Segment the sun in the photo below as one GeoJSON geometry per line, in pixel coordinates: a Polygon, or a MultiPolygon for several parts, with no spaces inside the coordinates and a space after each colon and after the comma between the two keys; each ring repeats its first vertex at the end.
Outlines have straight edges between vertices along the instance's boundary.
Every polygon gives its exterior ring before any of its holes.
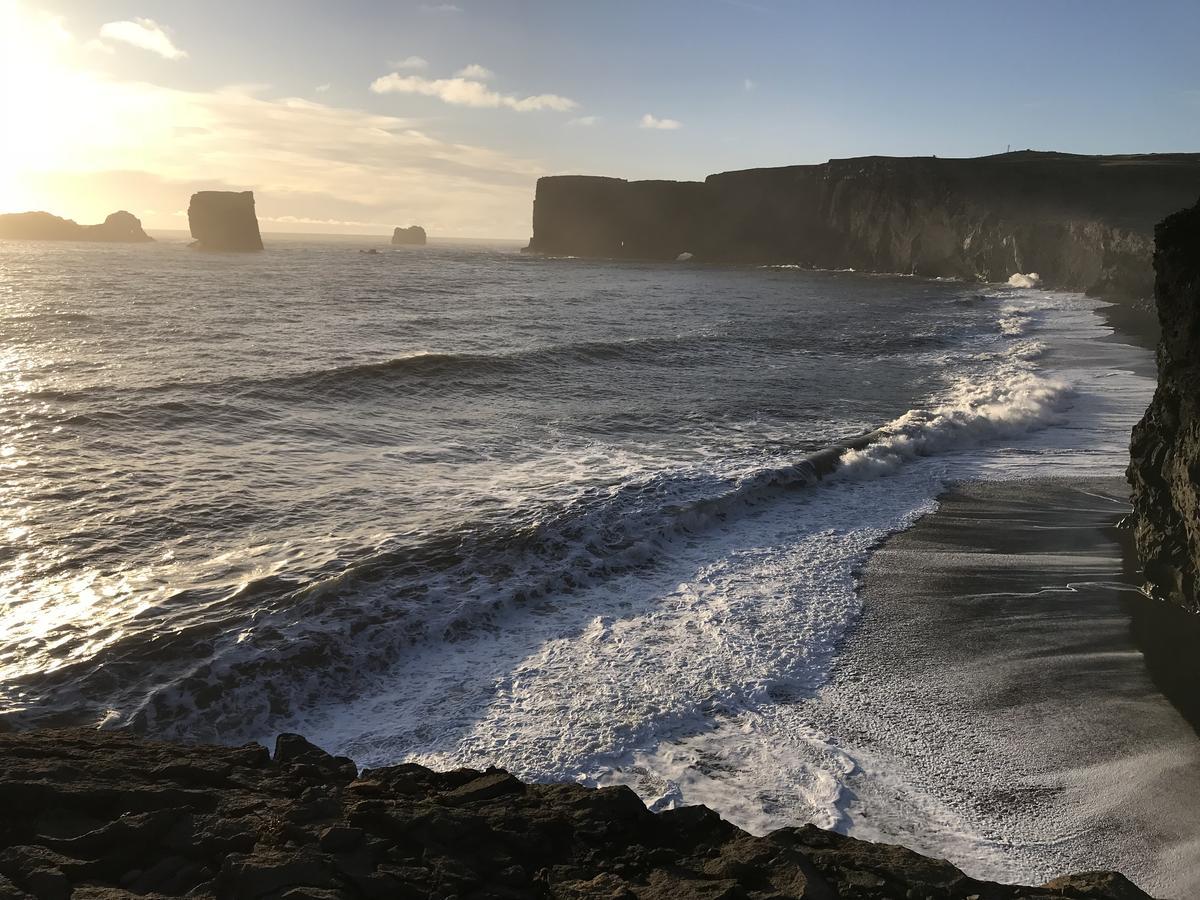
{"type": "Polygon", "coordinates": [[[57,18],[28,10],[13,0],[0,0],[0,211],[27,208],[36,202],[32,183],[34,174],[58,167],[73,154],[73,140],[80,141],[72,117],[78,106],[81,74],[70,68],[68,56],[72,50],[72,40],[57,18]]]}

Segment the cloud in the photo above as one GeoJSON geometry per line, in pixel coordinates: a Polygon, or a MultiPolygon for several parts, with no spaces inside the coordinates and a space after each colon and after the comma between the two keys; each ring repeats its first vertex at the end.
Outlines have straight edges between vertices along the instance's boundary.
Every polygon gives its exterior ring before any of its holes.
{"type": "Polygon", "coordinates": [[[573,126],[586,127],[591,127],[597,125],[601,120],[601,118],[597,116],[585,116],[581,117],[573,118],[566,124],[573,126]]]}
{"type": "Polygon", "coordinates": [[[683,127],[683,123],[677,120],[666,118],[658,118],[648,113],[643,115],[638,126],[644,129],[667,130],[676,130],[683,127]]]}
{"type": "Polygon", "coordinates": [[[332,85],[329,83],[325,83],[315,87],[315,91],[319,93],[323,93],[327,92],[331,89],[332,85]]]}
{"type": "Polygon", "coordinates": [[[495,73],[483,66],[478,64],[469,64],[454,74],[458,77],[484,81],[489,80],[495,77],[495,73]]]}
{"type": "MultiPolygon", "coordinates": [[[[446,140],[417,126],[413,120],[292,97],[270,98],[244,90],[185,91],[139,82],[115,81],[78,72],[60,87],[79,115],[45,136],[49,150],[17,175],[39,205],[84,221],[100,221],[113,209],[177,210],[194,191],[208,188],[255,190],[260,215],[295,230],[384,230],[413,220],[442,235],[515,236],[528,233],[530,200],[536,179],[546,171],[545,164],[480,146],[446,140]]],[[[10,123],[23,132],[34,132],[37,110],[10,123]]],[[[147,227],[179,227],[178,221],[166,214],[148,220],[147,227]]]]}
{"type": "Polygon", "coordinates": [[[745,78],[743,82],[743,88],[746,92],[750,92],[756,89],[757,83],[753,80],[749,78],[745,78]]]}
{"type": "Polygon", "coordinates": [[[463,78],[431,79],[413,75],[405,76],[395,72],[376,79],[370,86],[371,91],[378,94],[398,93],[422,95],[436,98],[448,104],[478,108],[507,108],[520,112],[551,110],[556,111],[569,111],[579,106],[576,102],[568,98],[553,94],[541,94],[522,98],[495,92],[480,82],[463,78]]]}
{"type": "Polygon", "coordinates": [[[169,60],[179,60],[187,57],[187,53],[176,46],[163,28],[153,20],[148,18],[136,18],[132,20],[110,22],[103,25],[100,30],[100,38],[104,40],[122,42],[157,54],[169,60]]]}
{"type": "Polygon", "coordinates": [[[455,14],[463,12],[462,8],[452,3],[428,4],[422,3],[419,8],[422,12],[440,14],[455,14]]]}
{"type": "Polygon", "coordinates": [[[428,67],[428,61],[424,58],[416,55],[412,55],[389,64],[396,69],[422,70],[428,67]]]}

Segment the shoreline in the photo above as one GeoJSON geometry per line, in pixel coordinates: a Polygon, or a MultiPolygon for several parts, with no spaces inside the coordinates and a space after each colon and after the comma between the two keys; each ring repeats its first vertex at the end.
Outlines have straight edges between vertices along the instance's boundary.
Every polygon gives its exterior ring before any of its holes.
{"type": "Polygon", "coordinates": [[[828,681],[810,706],[815,720],[856,761],[841,802],[845,830],[863,839],[901,843],[923,853],[945,857],[975,877],[1011,882],[1037,880],[1051,870],[1115,868],[1155,895],[1181,897],[1200,893],[1200,743],[1172,696],[1187,697],[1186,686],[1167,662],[1182,640],[1168,611],[1148,608],[1115,525],[1128,510],[1124,482],[1117,478],[1039,478],[1017,481],[955,483],[940,497],[938,509],[875,549],[862,576],[863,613],[842,646],[828,681]]]}

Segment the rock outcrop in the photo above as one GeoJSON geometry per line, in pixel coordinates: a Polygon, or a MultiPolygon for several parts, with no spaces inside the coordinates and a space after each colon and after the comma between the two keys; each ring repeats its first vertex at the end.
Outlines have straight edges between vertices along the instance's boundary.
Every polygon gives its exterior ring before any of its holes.
{"type": "Polygon", "coordinates": [[[129,212],[121,211],[110,214],[102,224],[86,226],[43,211],[0,215],[0,239],[53,240],[103,242],[148,242],[153,240],[144,232],[140,220],[129,212]]]}
{"type": "Polygon", "coordinates": [[[391,242],[394,245],[425,245],[427,241],[426,231],[420,226],[413,225],[407,228],[395,227],[391,242]]]}
{"type": "Polygon", "coordinates": [[[1097,157],[1027,151],[973,159],[864,157],[815,165],[738,171],[709,176],[704,182],[628,181],[611,178],[563,175],[539,179],[529,251],[547,254],[673,260],[688,252],[699,262],[785,264],[1001,281],[1018,272],[1039,272],[1045,286],[1127,296],[1149,296],[1152,289],[1153,224],[1200,193],[1200,153],[1097,157]]]}
{"type": "Polygon", "coordinates": [[[328,755],[296,735],[280,735],[273,758],[257,744],[235,748],[171,745],[120,733],[82,730],[0,734],[0,898],[51,900],[116,900],[135,896],[299,900],[428,898],[589,898],[662,900],[895,898],[1143,900],[1148,896],[1116,873],[1075,874],[1035,889],[979,882],[950,865],[895,846],[867,843],[808,826],[752,837],[699,806],[652,814],[628,788],[588,789],[572,784],[525,784],[502,770],[435,772],[411,763],[358,773],[352,761],[328,755]]]}
{"type": "Polygon", "coordinates": [[[192,195],[188,210],[189,224],[195,247],[206,250],[227,251],[258,251],[264,249],[255,210],[254,192],[201,191],[192,195]]]}
{"type": "Polygon", "coordinates": [[[1136,547],[1152,592],[1200,612],[1200,203],[1167,218],[1156,228],[1155,293],[1162,335],[1158,350],[1158,386],[1147,413],[1134,429],[1128,475],[1132,485],[1136,547]]]}

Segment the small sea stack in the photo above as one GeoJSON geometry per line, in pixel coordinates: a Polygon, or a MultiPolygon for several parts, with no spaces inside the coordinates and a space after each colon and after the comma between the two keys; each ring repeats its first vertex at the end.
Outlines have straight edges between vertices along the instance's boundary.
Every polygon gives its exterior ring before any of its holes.
{"type": "Polygon", "coordinates": [[[149,242],[154,240],[143,231],[140,219],[128,212],[122,210],[109,215],[101,225],[81,225],[72,220],[63,218],[41,211],[0,215],[0,239],[80,241],[99,242],[149,242]]]}
{"type": "Polygon", "coordinates": [[[192,194],[188,211],[189,225],[194,242],[192,246],[205,250],[224,251],[262,251],[263,245],[255,210],[254,192],[203,191],[192,194]]]}
{"type": "Polygon", "coordinates": [[[424,246],[427,242],[427,236],[425,230],[420,226],[414,225],[407,228],[395,227],[391,242],[394,245],[424,246]]]}

